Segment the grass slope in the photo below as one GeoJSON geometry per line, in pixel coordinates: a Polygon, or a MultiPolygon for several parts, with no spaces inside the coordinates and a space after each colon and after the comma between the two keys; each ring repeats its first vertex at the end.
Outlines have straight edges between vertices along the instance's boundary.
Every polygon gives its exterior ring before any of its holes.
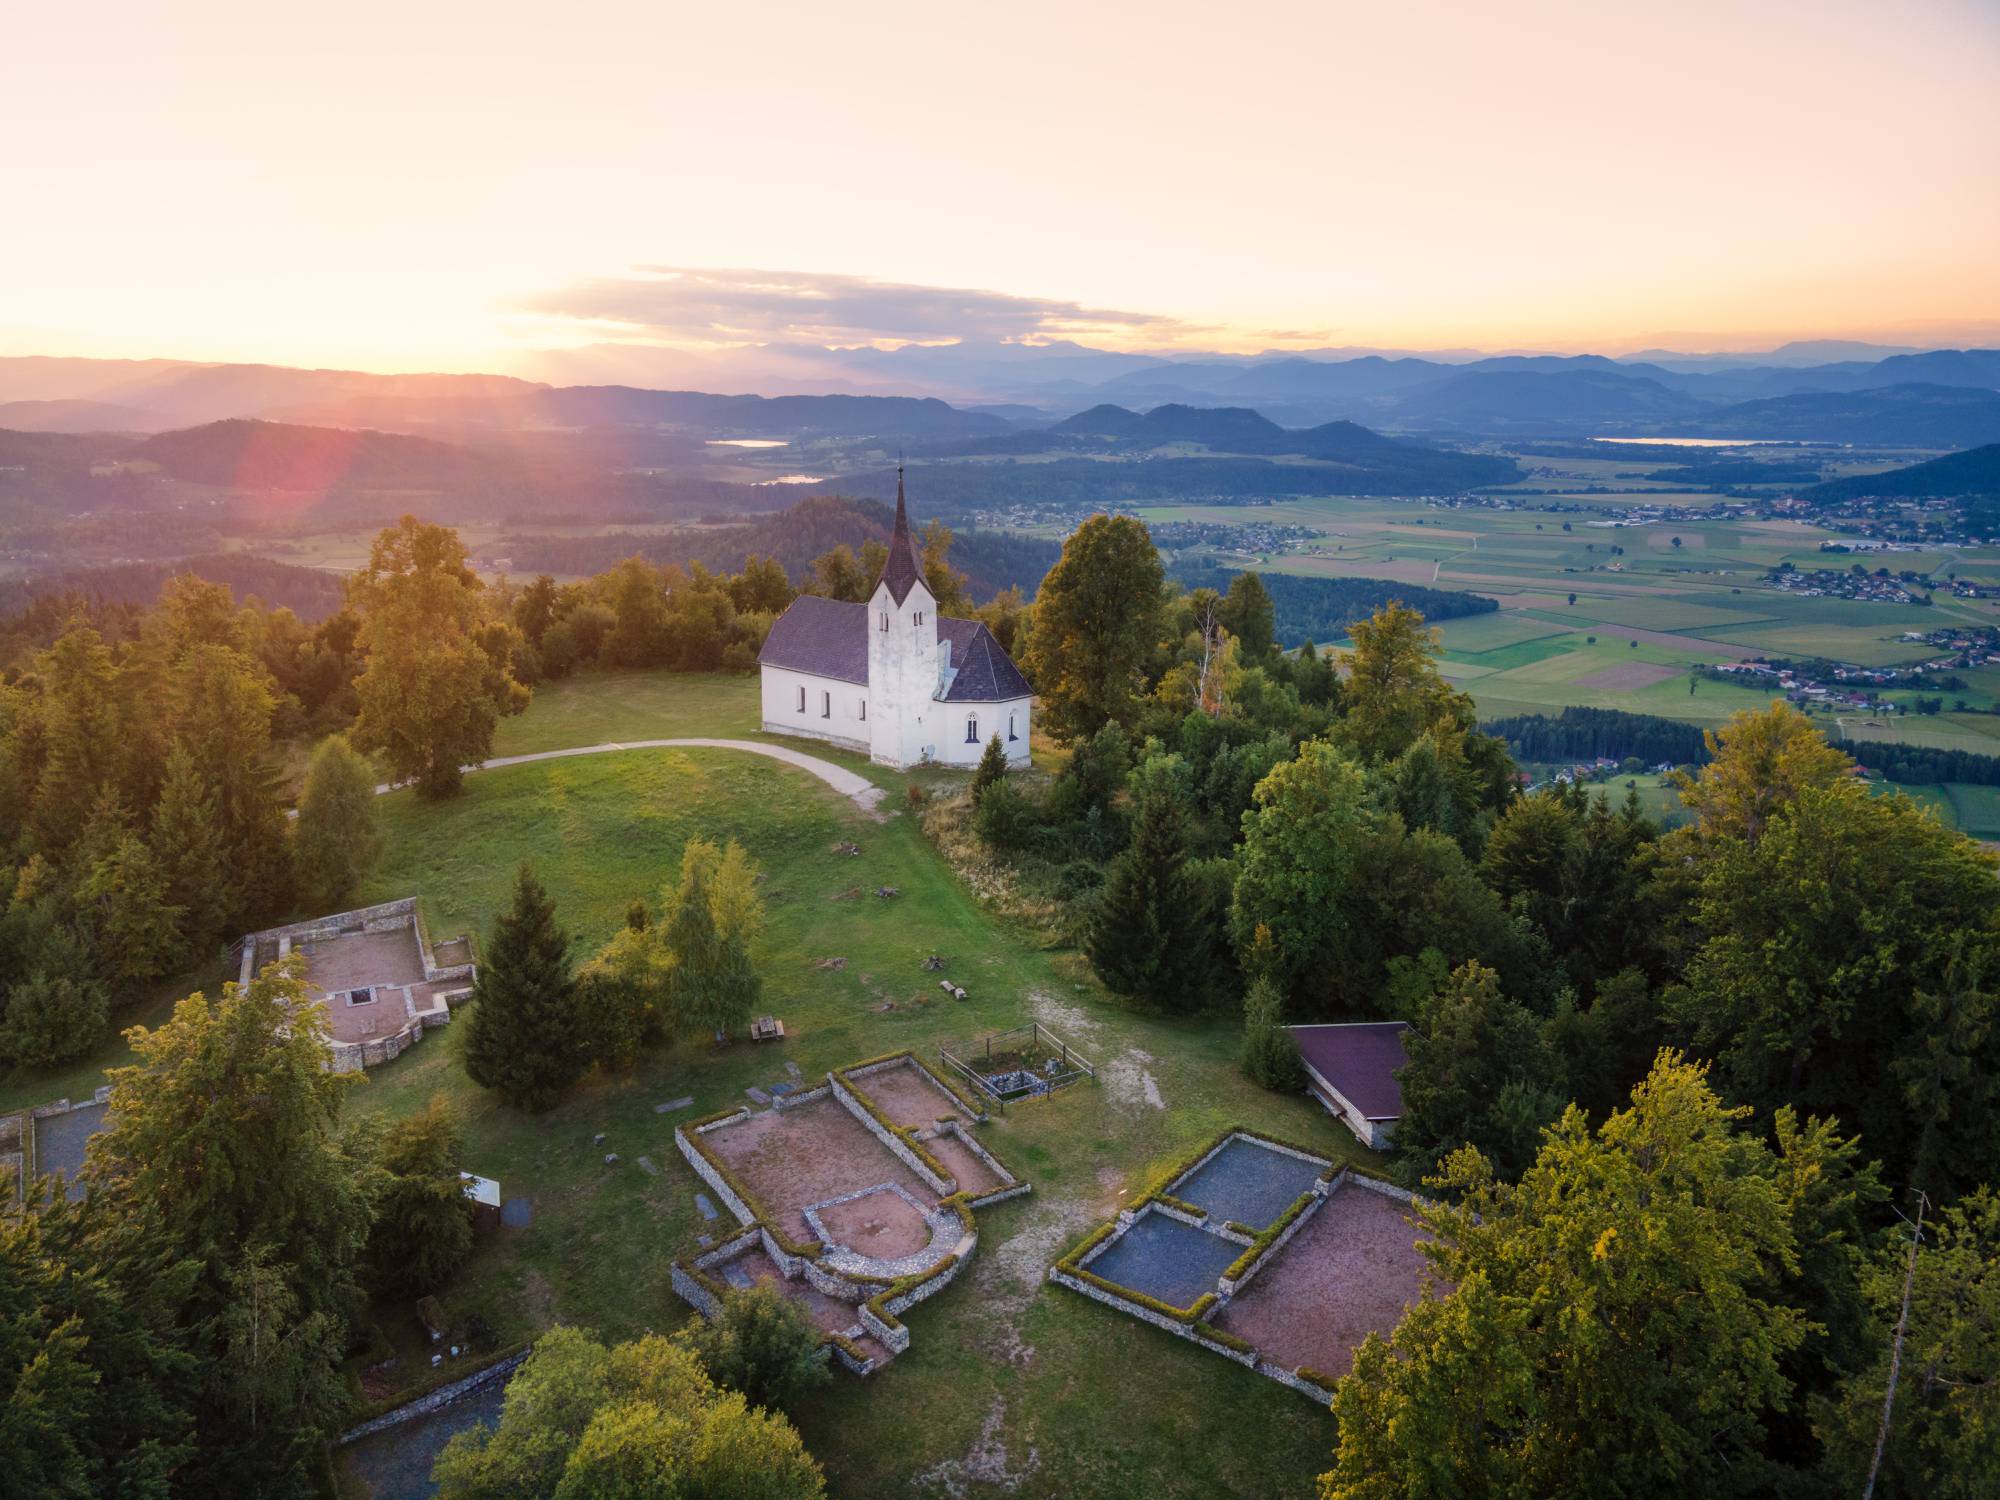
{"type": "MultiPolygon", "coordinates": [[[[757,953],[769,1010],[785,1017],[789,1039],[779,1047],[678,1045],[624,1077],[593,1077],[552,1114],[535,1120],[499,1108],[464,1078],[459,1025],[370,1076],[353,1104],[358,1115],[402,1117],[441,1089],[465,1109],[469,1165],[535,1202],[534,1226],[490,1240],[442,1300],[454,1320],[480,1312],[507,1342],[559,1320],[589,1325],[614,1338],[682,1325],[688,1315],[668,1287],[668,1266],[705,1227],[692,1202],[697,1184],[671,1143],[674,1123],[740,1101],[745,1087],[782,1080],[787,1059],[813,1078],[833,1065],[909,1045],[929,1054],[940,1040],[1041,1017],[1099,1061],[1102,1078],[987,1126],[986,1140],[1034,1184],[1034,1195],[981,1214],[981,1250],[965,1277],[912,1315],[913,1349],[867,1383],[839,1381],[800,1420],[837,1493],[945,1494],[1007,1474],[1031,1492],[1078,1496],[1308,1493],[1333,1437],[1322,1413],[1243,1369],[1043,1283],[1046,1268],[1072,1239],[1200,1140],[1237,1121],[1343,1154],[1359,1148],[1308,1101],[1264,1094],[1235,1069],[1235,1022],[1168,1023],[1107,1005],[1072,954],[1051,952],[982,909],[903,813],[878,823],[804,773],[722,750],[638,751],[510,768],[470,778],[460,799],[430,806],[400,792],[382,803],[387,854],[364,897],[421,892],[434,934],[488,930],[519,858],[532,857],[584,951],[613,931],[633,895],[654,896],[692,834],[739,838],[765,872],[769,927],[757,953]],[[942,951],[969,1002],[944,1001],[919,962],[942,951]],[[653,1105],[686,1094],[688,1110],[664,1116],[653,1105]]],[[[592,677],[540,695],[527,715],[506,725],[498,753],[686,732],[743,733],[755,715],[753,682],[661,676],[592,677]]],[[[400,1313],[385,1309],[384,1332],[409,1355],[421,1356],[400,1313]]],[[[835,756],[899,792],[905,778],[835,756]]]]}

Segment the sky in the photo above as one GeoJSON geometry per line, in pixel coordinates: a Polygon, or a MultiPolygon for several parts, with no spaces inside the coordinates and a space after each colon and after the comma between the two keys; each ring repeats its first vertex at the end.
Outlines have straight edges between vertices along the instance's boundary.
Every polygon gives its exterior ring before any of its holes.
{"type": "Polygon", "coordinates": [[[17,8],[0,60],[0,353],[250,360],[377,369],[533,371],[540,351],[616,342],[687,348],[1070,337],[1111,349],[1764,347],[1798,337],[1861,337],[1899,343],[2000,342],[2000,5],[1991,0],[1453,3],[1182,4],[1175,0],[939,5],[570,0],[565,5],[352,0],[335,9],[216,0],[17,8]]]}

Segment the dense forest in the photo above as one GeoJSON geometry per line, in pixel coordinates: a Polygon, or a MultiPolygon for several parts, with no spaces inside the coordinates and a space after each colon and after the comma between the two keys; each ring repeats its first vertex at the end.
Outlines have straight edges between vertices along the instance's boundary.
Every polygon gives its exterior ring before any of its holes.
{"type": "Polygon", "coordinates": [[[1401,1180],[1443,1200],[1429,1212],[1447,1289],[1364,1347],[1334,1393],[1338,1449],[1321,1493],[1344,1500],[1465,1494],[1857,1494],[1870,1468],[1895,1346],[1904,1364],[1877,1485],[1886,1494],[1975,1496],[2000,1483],[2000,1461],[1984,1434],[1999,1413],[2000,999],[2000,861],[1902,794],[1871,791],[1844,752],[1788,704],[1738,715],[1713,735],[1647,716],[1588,713],[1481,726],[1469,697],[1438,674],[1436,637],[1414,611],[1391,606],[1353,625],[1340,672],[1316,652],[1279,653],[1264,581],[1238,574],[1228,594],[1165,591],[1149,535],[1136,519],[1096,517],[1073,534],[1039,594],[1023,652],[1043,725],[1071,754],[1053,779],[1009,773],[997,755],[967,792],[930,808],[925,825],[954,860],[1008,868],[1010,905],[1082,948],[1105,987],[1148,1012],[1240,1014],[1245,1072],[1284,1092],[1302,1077],[1287,1023],[1407,1020],[1396,1148],[1401,1180]],[[1562,784],[1523,794],[1509,745],[1526,754],[1699,762],[1677,786],[1688,822],[1665,830],[1637,802],[1562,784]],[[1909,1223],[1920,1213],[1935,1232],[1912,1257],[1909,1223]],[[1909,1276],[1918,1309],[1898,1323],[1909,1276]]]}
{"type": "MultiPolygon", "coordinates": [[[[601,571],[623,557],[638,555],[660,564],[699,565],[715,572],[739,568],[747,556],[775,559],[797,581],[810,577],[815,558],[841,544],[858,549],[868,542],[887,543],[893,523],[893,511],[877,502],[820,496],[803,500],[780,513],[738,525],[656,535],[616,532],[599,536],[559,538],[518,536],[502,544],[516,571],[576,575],[601,571]]],[[[955,531],[951,562],[965,573],[974,592],[984,597],[1015,587],[1030,597],[1059,552],[1059,543],[1042,538],[968,528],[955,531]]]]}
{"type": "Polygon", "coordinates": [[[1550,764],[1605,758],[1621,760],[1634,756],[1650,764],[1692,765],[1704,762],[1708,755],[1701,727],[1682,721],[1612,709],[1566,706],[1557,715],[1523,715],[1492,719],[1483,724],[1486,731],[1505,740],[1516,758],[1529,763],[1550,764]]]}
{"type": "MultiPolygon", "coordinates": [[[[1282,573],[1261,573],[1259,577],[1274,606],[1276,637],[1280,645],[1293,648],[1307,641],[1324,642],[1341,638],[1351,623],[1370,616],[1391,602],[1401,602],[1433,623],[1498,610],[1498,602],[1485,596],[1388,580],[1314,577],[1282,573]]],[[[1226,594],[1234,573],[1221,567],[1182,564],[1173,569],[1173,578],[1188,589],[1207,587],[1226,594]]]]}
{"type": "Polygon", "coordinates": [[[1841,738],[1837,743],[1860,765],[1880,772],[1890,781],[1908,784],[1956,782],[1993,786],[2000,785],[2000,758],[1957,749],[1945,749],[1905,743],[1841,738]]]}

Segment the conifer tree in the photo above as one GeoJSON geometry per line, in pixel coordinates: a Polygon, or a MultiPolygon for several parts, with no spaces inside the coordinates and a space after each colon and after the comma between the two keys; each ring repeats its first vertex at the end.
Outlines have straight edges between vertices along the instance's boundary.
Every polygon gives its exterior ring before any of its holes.
{"type": "Polygon", "coordinates": [[[230,879],[224,863],[215,821],[215,802],[212,790],[185,744],[176,743],[166,760],[160,796],[152,812],[149,842],[164,879],[166,900],[180,910],[180,932],[184,951],[199,958],[225,936],[230,879]]]}
{"type": "Polygon", "coordinates": [[[472,1247],[472,1204],[465,1194],[459,1164],[462,1145],[457,1118],[444,1095],[436,1094],[421,1113],[391,1126],[378,1142],[373,1157],[384,1176],[364,1257],[372,1284],[379,1289],[421,1294],[435,1288],[462,1262],[472,1247]]]}
{"type": "Polygon", "coordinates": [[[673,960],[667,989],[676,1028],[685,1032],[711,1032],[719,1043],[731,1029],[748,1022],[764,987],[750,961],[750,939],[762,914],[761,905],[738,877],[746,873],[741,851],[733,845],[727,859],[709,841],[693,838],[680,857],[680,887],[673,895],[659,936],[673,960]]]}
{"type": "Polygon", "coordinates": [[[975,808],[979,805],[992,787],[1004,780],[1008,767],[1005,749],[996,730],[988,742],[971,783],[970,795],[975,808]]]}
{"type": "Polygon", "coordinates": [[[1297,1043],[1283,1022],[1284,999],[1282,989],[1267,975],[1254,979],[1245,997],[1244,1070],[1259,1084],[1274,1091],[1293,1092],[1304,1086],[1304,1076],[1297,1043]]]}
{"type": "Polygon", "coordinates": [[[134,834],[126,833],[85,873],[75,892],[79,913],[98,956],[98,969],[108,980],[142,984],[170,971],[181,958],[180,911],[166,900],[166,878],[146,844],[134,834]]]}
{"type": "Polygon", "coordinates": [[[1178,799],[1163,790],[1142,795],[1130,845],[1114,862],[1089,938],[1088,951],[1095,970],[1108,987],[1159,1009],[1187,1011],[1202,1007],[1217,976],[1215,912],[1205,889],[1188,872],[1186,815],[1178,799]]]}
{"type": "Polygon", "coordinates": [[[466,1069],[474,1081],[497,1092],[507,1104],[539,1112],[548,1108],[583,1072],[587,1059],[575,998],[576,985],[568,963],[569,936],[557,926],[553,902],[525,863],[518,871],[511,911],[501,917],[481,959],[466,1051],[466,1069]]]}
{"type": "Polygon", "coordinates": [[[301,897],[316,911],[331,911],[345,906],[379,855],[380,841],[375,822],[374,775],[366,760],[352,748],[345,736],[335,735],[324,739],[311,758],[300,799],[294,843],[294,860],[301,897]]]}

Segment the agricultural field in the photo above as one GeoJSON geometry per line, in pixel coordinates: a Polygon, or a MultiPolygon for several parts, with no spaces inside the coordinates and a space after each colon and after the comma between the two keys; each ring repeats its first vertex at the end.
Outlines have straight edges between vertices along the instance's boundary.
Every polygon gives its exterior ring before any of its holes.
{"type": "MultiPolygon", "coordinates": [[[[1574,504],[1575,510],[1456,508],[1415,500],[1328,498],[1284,501],[1252,508],[1213,505],[1153,506],[1139,512],[1146,520],[1300,526],[1320,534],[1297,551],[1220,558],[1226,565],[1310,576],[1386,578],[1483,594],[1500,602],[1500,612],[1443,623],[1444,670],[1489,716],[1556,711],[1567,705],[1619,708],[1710,725],[1768,701],[1769,693],[1694,677],[1698,669],[1758,656],[1824,656],[1870,667],[1907,666],[1939,654],[1903,635],[1959,623],[2000,624],[2000,601],[1954,599],[1948,578],[2000,572],[2000,549],[1936,549],[1871,556],[1819,552],[1836,534],[1805,521],[1728,519],[1633,522],[1632,507],[1653,502],[1693,505],[1714,495],[1581,494],[1522,497],[1521,505],[1574,504]],[[1764,574],[1786,560],[1801,570],[1869,565],[1922,572],[1934,594],[1930,607],[1806,595],[1765,587],[1764,574]]],[[[1883,736],[1992,753],[2000,719],[1973,713],[1887,719],[1883,736]]],[[[1970,709],[1991,707],[1999,683],[1975,683],[1962,696],[1970,709]]]]}

